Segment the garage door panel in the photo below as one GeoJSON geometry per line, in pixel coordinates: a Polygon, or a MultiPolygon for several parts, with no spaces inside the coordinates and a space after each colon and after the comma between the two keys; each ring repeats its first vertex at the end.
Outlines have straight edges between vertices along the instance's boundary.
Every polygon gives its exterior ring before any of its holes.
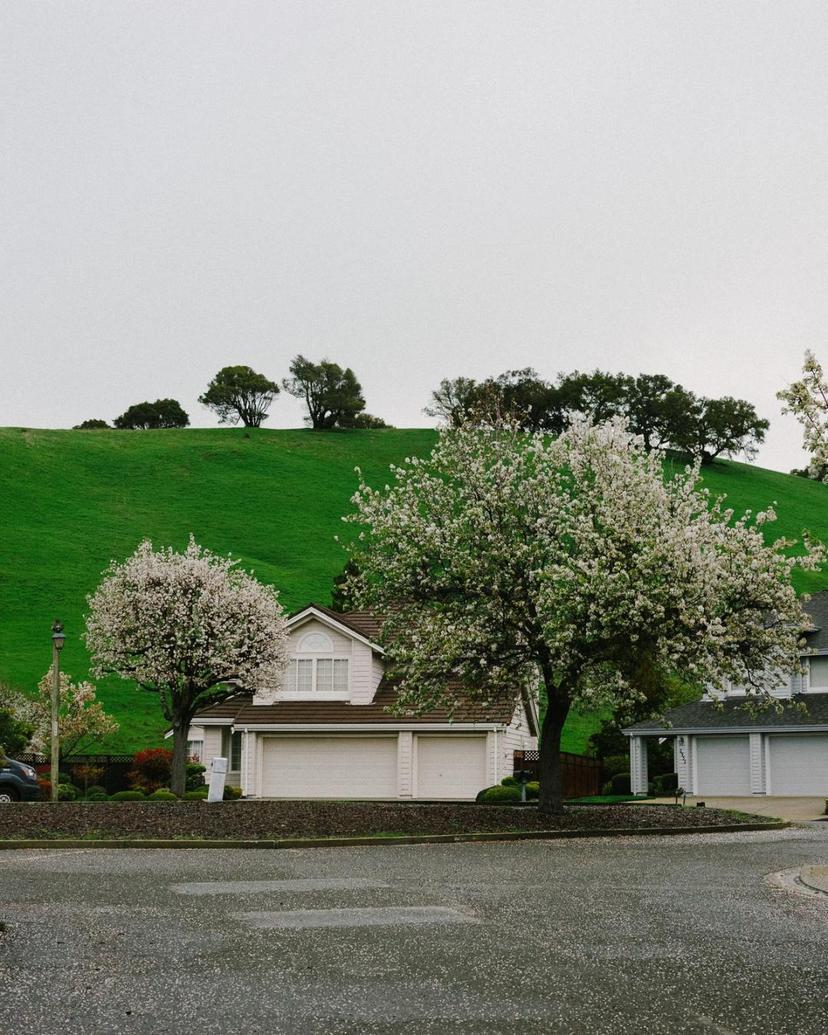
{"type": "Polygon", "coordinates": [[[828,796],[828,735],[772,735],[767,738],[768,754],[768,768],[770,780],[770,792],[775,795],[811,795],[828,796]]]}
{"type": "Polygon", "coordinates": [[[307,798],[397,798],[397,737],[353,737],[345,736],[311,737],[285,736],[264,738],[262,761],[262,795],[268,797],[307,798]]]}
{"type": "Polygon", "coordinates": [[[745,736],[722,736],[718,737],[696,737],[696,758],[698,795],[747,795],[751,794],[749,738],[745,736]]]}
{"type": "Polygon", "coordinates": [[[487,785],[486,736],[429,736],[421,735],[416,737],[417,768],[416,791],[417,798],[436,799],[464,798],[472,799],[487,785]]]}

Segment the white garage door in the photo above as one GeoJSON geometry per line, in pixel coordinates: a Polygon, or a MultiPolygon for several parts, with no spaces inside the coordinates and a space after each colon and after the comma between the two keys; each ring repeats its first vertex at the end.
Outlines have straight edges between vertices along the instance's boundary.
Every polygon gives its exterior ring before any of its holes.
{"type": "Polygon", "coordinates": [[[828,735],[774,735],[768,737],[768,749],[770,792],[775,795],[828,795],[828,735]]]}
{"type": "Polygon", "coordinates": [[[416,739],[416,797],[425,799],[456,798],[472,799],[487,785],[486,736],[435,736],[418,735],[416,739]]]}
{"type": "Polygon", "coordinates": [[[262,796],[300,798],[397,798],[397,735],[391,736],[328,736],[324,737],[276,736],[264,738],[262,764],[262,796]]]}
{"type": "Polygon", "coordinates": [[[731,736],[726,735],[718,737],[696,737],[697,793],[703,795],[747,795],[751,794],[749,759],[749,740],[747,736],[731,736]]]}

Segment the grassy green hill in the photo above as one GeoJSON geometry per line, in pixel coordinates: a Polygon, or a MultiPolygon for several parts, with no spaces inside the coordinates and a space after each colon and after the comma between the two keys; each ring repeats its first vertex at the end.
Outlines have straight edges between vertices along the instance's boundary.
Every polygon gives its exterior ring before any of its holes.
{"type": "MultiPolygon", "coordinates": [[[[358,482],[353,468],[360,466],[370,483],[384,484],[388,465],[414,453],[427,453],[436,435],[430,429],[326,432],[225,429],[125,433],[0,429],[0,680],[30,691],[50,664],[50,622],[59,615],[68,629],[62,664],[76,679],[88,675],[88,660],[81,639],[85,599],[112,558],[123,559],[146,536],[160,545],[184,546],[189,533],[216,552],[231,552],[261,579],[278,586],[288,609],[312,600],[328,602],[332,579],[341,569],[345,557],[333,537],[345,531],[340,519],[358,482]]],[[[704,476],[714,493],[726,492],[736,509],[761,508],[776,500],[780,519],[772,530],[778,535],[798,536],[804,526],[828,542],[828,486],[740,464],[721,463],[704,476]]],[[[106,747],[117,752],[157,743],[163,726],[155,698],[115,679],[98,684],[104,705],[121,722],[121,731],[106,747]]],[[[565,736],[565,750],[581,751],[596,720],[590,716],[573,716],[565,736]]],[[[798,589],[813,589],[828,585],[828,575],[803,576],[798,589]]]]}

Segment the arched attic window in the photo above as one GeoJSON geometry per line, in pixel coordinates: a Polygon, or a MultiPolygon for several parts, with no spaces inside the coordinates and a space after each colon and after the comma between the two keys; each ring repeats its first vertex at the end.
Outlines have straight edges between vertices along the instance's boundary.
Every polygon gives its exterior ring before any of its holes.
{"type": "Polygon", "coordinates": [[[333,640],[322,631],[313,631],[305,635],[298,643],[295,656],[289,661],[285,675],[284,689],[287,693],[314,696],[318,694],[327,694],[347,697],[349,692],[349,661],[347,657],[336,657],[333,640]]]}
{"type": "Polygon", "coordinates": [[[316,631],[306,634],[299,643],[298,651],[302,653],[325,654],[333,654],[334,647],[330,638],[324,633],[316,631]]]}

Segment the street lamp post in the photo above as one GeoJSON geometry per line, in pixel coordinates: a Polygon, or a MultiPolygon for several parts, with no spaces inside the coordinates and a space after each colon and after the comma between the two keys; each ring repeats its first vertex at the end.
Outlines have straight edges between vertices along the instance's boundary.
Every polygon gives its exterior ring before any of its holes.
{"type": "Polygon", "coordinates": [[[52,679],[51,702],[51,801],[58,801],[59,759],[59,703],[60,681],[60,653],[64,645],[65,637],[62,623],[56,619],[52,627],[52,679]]]}

